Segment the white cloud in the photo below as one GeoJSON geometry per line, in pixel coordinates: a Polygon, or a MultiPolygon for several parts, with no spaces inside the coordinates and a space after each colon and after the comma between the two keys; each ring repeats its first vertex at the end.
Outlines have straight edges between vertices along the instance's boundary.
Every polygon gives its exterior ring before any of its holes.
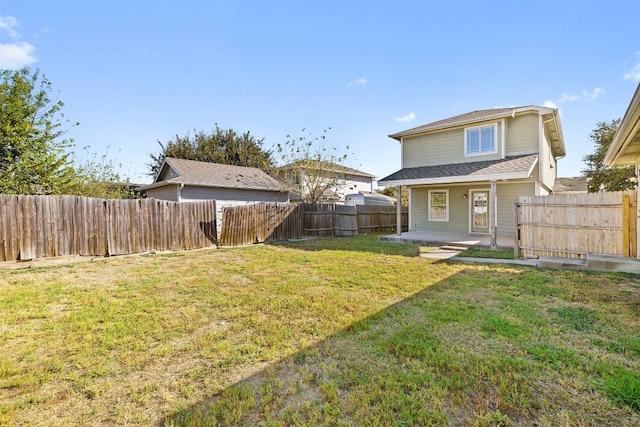
{"type": "Polygon", "coordinates": [[[595,100],[599,95],[604,94],[606,93],[604,89],[600,88],[596,88],[591,92],[589,92],[585,90],[582,92],[583,96],[590,98],[591,101],[595,100]]]}
{"type": "Polygon", "coordinates": [[[567,102],[571,102],[579,99],[581,97],[578,95],[570,95],[565,92],[560,99],[559,98],[556,102],[560,103],[567,102]]]}
{"type": "Polygon", "coordinates": [[[19,37],[18,33],[13,28],[18,26],[17,20],[11,16],[5,17],[0,17],[0,30],[6,30],[10,38],[15,39],[19,37]]]}
{"type": "Polygon", "coordinates": [[[366,84],[366,77],[361,77],[349,82],[349,83],[347,87],[350,88],[354,86],[365,86],[366,84]]]}
{"type": "Polygon", "coordinates": [[[409,122],[414,120],[416,116],[415,113],[411,112],[410,113],[403,117],[397,117],[393,119],[397,122],[409,122]]]}
{"type": "Polygon", "coordinates": [[[640,52],[636,52],[635,56],[636,60],[636,63],[629,71],[624,74],[624,79],[627,80],[633,80],[640,81],[640,52]]]}
{"type": "Polygon", "coordinates": [[[37,59],[33,54],[35,48],[28,43],[24,42],[20,43],[0,43],[0,68],[14,70],[33,63],[37,61],[37,59]]]}
{"type": "Polygon", "coordinates": [[[20,41],[20,35],[15,29],[18,25],[17,20],[11,16],[0,17],[0,32],[5,31],[12,40],[10,43],[0,43],[0,68],[11,69],[18,69],[24,66],[29,65],[37,61],[37,57],[34,55],[35,47],[29,43],[20,41]]]}
{"type": "Polygon", "coordinates": [[[545,106],[553,108],[558,108],[557,105],[559,104],[581,100],[586,100],[593,101],[607,92],[602,87],[597,87],[590,91],[588,90],[584,90],[579,94],[570,94],[566,92],[559,98],[554,100],[549,100],[545,101],[545,106]]]}

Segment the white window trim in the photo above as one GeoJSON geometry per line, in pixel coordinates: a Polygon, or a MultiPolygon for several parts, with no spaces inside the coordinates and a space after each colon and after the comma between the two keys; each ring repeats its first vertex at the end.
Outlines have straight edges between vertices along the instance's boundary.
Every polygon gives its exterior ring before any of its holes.
{"type": "Polygon", "coordinates": [[[478,156],[482,155],[495,154],[498,152],[498,127],[497,123],[493,123],[493,124],[477,126],[469,127],[464,128],[464,149],[465,157],[478,156]],[[467,136],[467,131],[472,130],[478,129],[479,130],[487,128],[491,128],[492,127],[494,131],[494,147],[493,151],[487,151],[475,153],[468,153],[467,136]]]}
{"type": "Polygon", "coordinates": [[[428,190],[428,220],[432,222],[449,222],[449,200],[450,202],[449,193],[449,189],[442,189],[440,190],[428,190]],[[432,193],[445,193],[446,201],[446,218],[442,219],[440,218],[432,218],[431,213],[431,204],[432,196],[431,198],[432,193]]]}

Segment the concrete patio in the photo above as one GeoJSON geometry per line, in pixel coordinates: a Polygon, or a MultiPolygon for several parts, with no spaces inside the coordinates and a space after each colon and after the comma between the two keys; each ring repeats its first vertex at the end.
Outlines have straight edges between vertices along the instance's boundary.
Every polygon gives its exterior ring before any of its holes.
{"type": "MultiPolygon", "coordinates": [[[[437,246],[438,250],[421,253],[422,257],[434,259],[446,259],[461,262],[472,262],[496,264],[514,264],[561,269],[584,269],[609,272],[622,272],[640,274],[640,259],[634,258],[627,258],[613,255],[587,254],[586,259],[577,260],[565,258],[547,257],[543,256],[537,259],[502,259],[458,257],[459,253],[470,247],[489,247],[491,242],[489,235],[441,232],[405,232],[399,236],[395,234],[378,237],[380,242],[416,244],[428,246],[437,246]]],[[[515,241],[513,237],[497,236],[497,243],[498,249],[513,249],[515,241]]]]}
{"type": "MultiPolygon", "coordinates": [[[[491,243],[491,239],[489,235],[481,234],[454,233],[446,232],[430,232],[422,231],[416,232],[412,231],[403,233],[399,236],[394,234],[379,237],[379,241],[393,243],[405,243],[440,246],[443,244],[454,246],[467,247],[477,246],[482,247],[489,247],[491,243]]],[[[513,236],[503,236],[497,235],[497,246],[501,249],[513,249],[515,241],[513,236]]]]}

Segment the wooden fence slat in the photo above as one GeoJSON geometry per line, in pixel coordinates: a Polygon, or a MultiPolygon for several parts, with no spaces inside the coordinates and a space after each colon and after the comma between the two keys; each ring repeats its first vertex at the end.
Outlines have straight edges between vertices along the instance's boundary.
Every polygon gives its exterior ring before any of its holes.
{"type": "Polygon", "coordinates": [[[216,246],[215,201],[180,203],[152,199],[136,200],[108,200],[71,196],[40,196],[0,195],[0,261],[76,255],[85,256],[102,256],[144,252],[150,250],[189,249],[216,246]]]}
{"type": "MultiPolygon", "coordinates": [[[[250,205],[225,207],[222,212],[221,228],[219,241],[222,246],[236,246],[253,244],[259,242],[290,240],[305,237],[347,236],[356,235],[360,232],[396,231],[396,208],[384,206],[349,206],[330,204],[318,204],[302,203],[298,204],[280,203],[258,203],[250,205]]],[[[408,229],[408,212],[406,208],[402,212],[404,230],[408,229]]]]}
{"type": "Polygon", "coordinates": [[[637,252],[637,244],[635,207],[637,203],[635,190],[625,192],[594,193],[542,196],[522,196],[514,206],[515,211],[514,215],[516,231],[519,241],[516,245],[516,251],[526,257],[551,256],[573,258],[582,258],[588,253],[596,253],[635,257],[637,252]]]}

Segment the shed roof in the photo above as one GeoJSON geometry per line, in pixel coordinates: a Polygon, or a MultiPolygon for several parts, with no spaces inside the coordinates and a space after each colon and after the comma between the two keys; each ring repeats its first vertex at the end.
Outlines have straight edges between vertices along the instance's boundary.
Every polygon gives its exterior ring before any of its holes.
{"type": "Polygon", "coordinates": [[[170,184],[180,184],[200,186],[242,189],[285,192],[286,190],[279,181],[257,168],[181,159],[166,157],[153,184],[143,187],[144,190],[170,184]]]}
{"type": "Polygon", "coordinates": [[[300,161],[287,164],[280,167],[278,169],[285,171],[293,168],[295,164],[302,163],[312,163],[314,167],[309,167],[309,169],[314,169],[343,174],[347,175],[360,176],[367,178],[374,178],[375,175],[352,168],[331,162],[325,161],[310,160],[308,161],[304,160],[300,160],[300,161]]]}

